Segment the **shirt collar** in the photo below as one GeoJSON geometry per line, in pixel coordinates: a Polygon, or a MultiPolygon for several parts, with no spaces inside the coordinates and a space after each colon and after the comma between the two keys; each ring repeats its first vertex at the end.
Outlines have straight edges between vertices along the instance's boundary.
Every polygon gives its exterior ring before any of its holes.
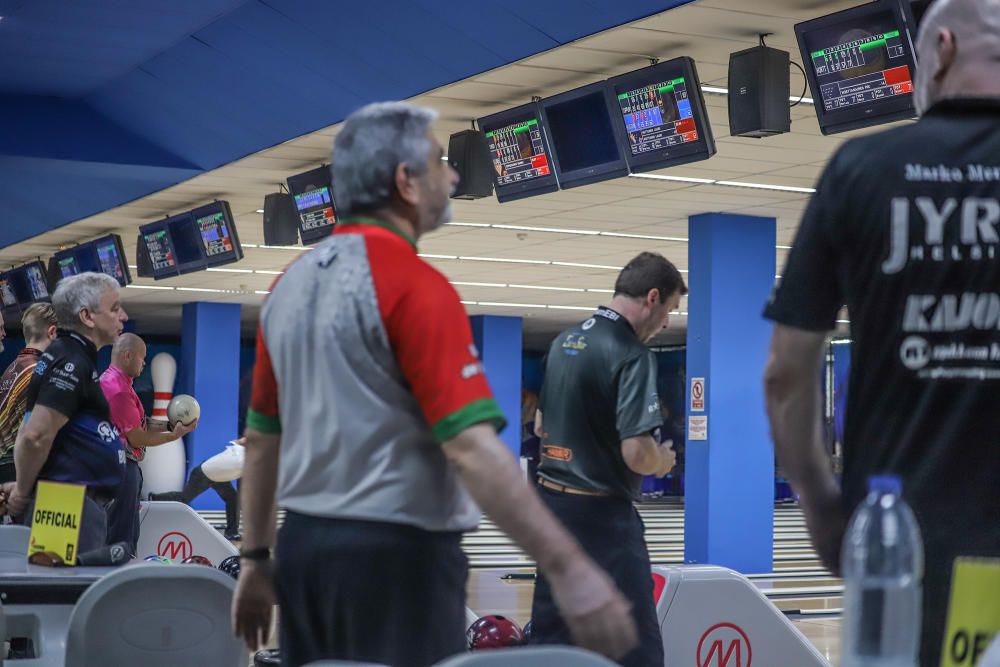
{"type": "Polygon", "coordinates": [[[985,113],[1000,114],[1000,97],[956,97],[939,100],[924,114],[936,116],[964,113],[985,113]]]}
{"type": "Polygon", "coordinates": [[[38,357],[41,355],[41,351],[35,348],[29,347],[25,347],[19,352],[17,356],[31,356],[38,357]]]}
{"type": "Polygon", "coordinates": [[[404,239],[416,252],[417,249],[416,240],[394,225],[390,223],[376,218],[363,216],[353,216],[338,222],[338,227],[358,225],[363,225],[379,227],[390,231],[404,239]]]}
{"type": "Polygon", "coordinates": [[[611,321],[623,323],[634,335],[635,331],[630,322],[620,313],[606,306],[599,306],[593,315],[596,317],[601,317],[611,321]]]}
{"type": "Polygon", "coordinates": [[[128,384],[128,385],[132,385],[135,379],[131,377],[122,370],[113,364],[108,366],[106,373],[108,372],[117,377],[128,384]]]}
{"type": "Polygon", "coordinates": [[[97,349],[95,344],[89,339],[77,332],[65,329],[58,329],[58,336],[62,338],[67,338],[74,341],[82,347],[90,359],[96,364],[97,356],[97,349]]]}

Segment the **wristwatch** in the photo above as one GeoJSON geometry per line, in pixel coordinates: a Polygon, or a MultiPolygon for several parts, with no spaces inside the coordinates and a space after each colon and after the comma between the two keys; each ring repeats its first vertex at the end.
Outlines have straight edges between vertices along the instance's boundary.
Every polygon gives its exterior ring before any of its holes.
{"type": "Polygon", "coordinates": [[[253,549],[241,550],[239,555],[240,555],[241,560],[258,561],[266,561],[271,559],[271,547],[259,547],[253,549]]]}

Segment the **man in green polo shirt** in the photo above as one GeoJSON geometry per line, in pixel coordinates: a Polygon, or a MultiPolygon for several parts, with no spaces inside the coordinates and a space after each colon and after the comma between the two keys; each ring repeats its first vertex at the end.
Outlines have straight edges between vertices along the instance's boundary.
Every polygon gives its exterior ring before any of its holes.
{"type": "MultiPolygon", "coordinates": [[[[643,252],[632,260],[619,274],[610,306],[598,308],[592,317],[557,336],[548,353],[535,431],[542,437],[539,489],[542,499],[598,565],[605,569],[631,603],[641,645],[625,656],[622,665],[646,667],[663,664],[662,643],[654,605],[650,563],[641,520],[631,501],[639,497],[642,475],[664,476],[674,467],[675,457],[669,442],[660,445],[654,432],[661,427],[656,360],[645,343],[666,326],[670,311],[676,309],[687,289],[676,266],[657,253],[643,252]]],[[[532,644],[572,644],[570,633],[554,602],[548,580],[539,573],[534,594],[532,644]]]]}

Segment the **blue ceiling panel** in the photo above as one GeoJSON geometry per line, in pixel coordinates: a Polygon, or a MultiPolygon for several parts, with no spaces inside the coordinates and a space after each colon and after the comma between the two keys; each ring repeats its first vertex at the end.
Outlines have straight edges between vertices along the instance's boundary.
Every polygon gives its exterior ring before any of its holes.
{"type": "MultiPolygon", "coordinates": [[[[107,210],[109,200],[123,204],[197,175],[199,170],[54,160],[34,158],[0,156],[0,174],[11,175],[0,180],[0,248],[22,241],[50,228],[38,229],[39,223],[65,217],[67,210],[81,218],[107,210]]],[[[145,221],[136,220],[136,227],[145,221]]]]}
{"type": "Polygon", "coordinates": [[[34,0],[21,3],[4,3],[0,8],[0,92],[71,97],[82,95],[127,73],[157,53],[167,49],[217,18],[223,16],[248,0],[200,0],[188,2],[165,2],[158,0],[34,0]]]}
{"type": "Polygon", "coordinates": [[[689,0],[508,0],[498,3],[445,0],[387,0],[352,3],[317,0],[0,0],[0,126],[10,133],[0,139],[0,247],[124,203],[290,139],[339,122],[354,109],[370,101],[409,98],[618,25],[683,4],[689,0]],[[50,196],[53,182],[60,196],[50,196]]]}

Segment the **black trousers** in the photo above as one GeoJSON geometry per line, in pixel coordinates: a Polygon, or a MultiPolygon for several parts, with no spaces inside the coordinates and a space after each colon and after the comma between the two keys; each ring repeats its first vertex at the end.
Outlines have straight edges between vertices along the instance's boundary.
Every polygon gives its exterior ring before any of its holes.
{"type": "Polygon", "coordinates": [[[139,502],[143,479],[141,470],[136,462],[129,458],[126,463],[125,479],[114,502],[109,508],[108,519],[108,536],[107,540],[109,544],[124,542],[129,546],[131,556],[135,556],[138,542],[140,525],[139,502]]]}
{"type": "Polygon", "coordinates": [[[396,667],[424,667],[465,649],[465,589],[468,562],[460,547],[460,533],[431,533],[414,527],[378,522],[323,518],[288,512],[277,539],[275,581],[281,613],[280,639],[282,667],[295,667],[323,659],[381,663],[396,667]]]}
{"type": "MultiPolygon", "coordinates": [[[[650,561],[644,537],[644,524],[632,504],[628,499],[565,494],[539,486],[538,491],[543,501],[576,539],[591,558],[606,571],[632,605],[632,612],[639,631],[640,646],[625,656],[621,663],[627,667],[662,667],[664,663],[662,640],[654,603],[650,561]]],[[[536,583],[532,608],[532,644],[572,644],[571,635],[556,606],[547,579],[539,573],[536,583]]]]}

